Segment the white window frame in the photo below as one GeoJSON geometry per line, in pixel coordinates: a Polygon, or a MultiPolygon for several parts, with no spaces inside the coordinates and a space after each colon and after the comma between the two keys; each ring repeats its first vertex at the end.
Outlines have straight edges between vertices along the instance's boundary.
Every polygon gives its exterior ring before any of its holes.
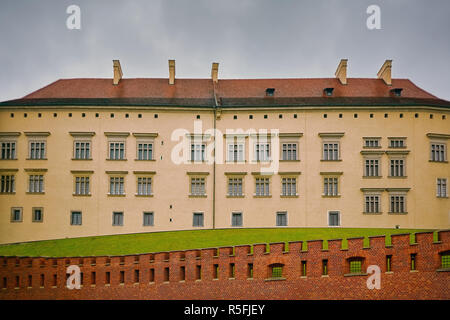
{"type": "Polygon", "coordinates": [[[328,227],[338,227],[342,226],[341,212],[338,210],[331,210],[327,211],[327,223],[328,227]],[[338,219],[338,224],[336,225],[332,225],[330,224],[331,220],[330,219],[331,213],[337,213],[338,219]]]}
{"type": "Polygon", "coordinates": [[[108,195],[113,196],[122,196],[126,195],[125,190],[125,175],[119,174],[110,174],[108,177],[108,181],[109,185],[108,190],[108,195]],[[116,186],[118,183],[118,194],[116,191],[116,186]],[[114,185],[114,190],[112,190],[112,182],[114,185]],[[114,181],[110,180],[114,178],[114,181]],[[115,180],[119,179],[118,180],[118,181],[115,180]]]}
{"type": "Polygon", "coordinates": [[[18,147],[18,137],[20,134],[18,131],[17,133],[11,132],[0,132],[0,160],[15,160],[17,159],[18,147]],[[9,143],[10,145],[8,148],[3,144],[7,144],[9,143]],[[8,158],[6,155],[9,150],[9,152],[10,156],[8,158]]]}
{"type": "Polygon", "coordinates": [[[243,227],[243,212],[241,211],[233,211],[231,215],[231,226],[236,228],[243,227]],[[240,215],[240,224],[234,224],[235,220],[234,218],[236,215],[240,215]]]}
{"type": "Polygon", "coordinates": [[[436,197],[441,198],[447,198],[448,196],[448,179],[446,178],[437,178],[436,181],[436,197]]]}
{"type": "Polygon", "coordinates": [[[297,197],[298,195],[298,176],[285,175],[281,175],[281,192],[280,196],[283,197],[297,197]],[[292,187],[293,182],[294,184],[294,190],[292,187]],[[286,186],[283,186],[285,182],[286,186]]]}
{"type": "Polygon", "coordinates": [[[288,225],[288,212],[286,211],[277,211],[276,214],[276,224],[274,224],[278,227],[287,227],[288,225]],[[279,217],[282,216],[283,216],[284,221],[282,221],[286,224],[279,224],[279,217]]]}
{"type": "Polygon", "coordinates": [[[256,175],[255,178],[255,191],[254,196],[259,197],[267,197],[271,196],[270,188],[271,178],[268,176],[260,176],[256,175]]]}

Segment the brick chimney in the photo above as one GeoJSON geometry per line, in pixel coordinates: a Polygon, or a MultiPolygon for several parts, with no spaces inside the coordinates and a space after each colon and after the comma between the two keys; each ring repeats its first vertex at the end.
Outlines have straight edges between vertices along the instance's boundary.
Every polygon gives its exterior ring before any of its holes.
{"type": "Polygon", "coordinates": [[[387,85],[392,85],[391,72],[392,64],[392,60],[386,60],[380,69],[377,74],[378,79],[382,79],[387,85]]]}
{"type": "Polygon", "coordinates": [[[213,62],[212,64],[211,77],[213,82],[216,83],[218,82],[218,71],[219,63],[213,62]]]}
{"type": "Polygon", "coordinates": [[[118,85],[119,81],[121,80],[123,75],[121,67],[120,62],[119,60],[113,60],[113,83],[114,85],[118,85]]]}
{"type": "Polygon", "coordinates": [[[340,63],[339,64],[335,73],[336,78],[342,83],[340,84],[346,85],[347,83],[347,59],[341,59],[340,63]]]}
{"type": "Polygon", "coordinates": [[[175,60],[169,60],[169,83],[170,85],[174,85],[175,81],[175,60]]]}

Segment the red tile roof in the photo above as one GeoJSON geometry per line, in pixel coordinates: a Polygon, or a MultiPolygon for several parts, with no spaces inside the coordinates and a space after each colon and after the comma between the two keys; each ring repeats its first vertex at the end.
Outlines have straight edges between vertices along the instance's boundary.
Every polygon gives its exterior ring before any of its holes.
{"type": "MultiPolygon", "coordinates": [[[[275,97],[295,97],[299,98],[322,97],[324,88],[334,87],[333,97],[390,97],[390,89],[395,88],[403,88],[402,97],[411,98],[436,98],[436,97],[419,88],[407,79],[392,79],[392,86],[388,86],[380,79],[348,78],[348,85],[342,85],[336,78],[312,78],[308,79],[230,79],[218,80],[218,93],[221,98],[250,98],[265,97],[265,88],[275,88],[275,97]]],[[[23,99],[50,98],[189,98],[211,98],[213,94],[213,87],[211,79],[176,79],[175,85],[169,85],[166,77],[156,79],[122,79],[118,85],[113,85],[111,79],[64,79],[56,81],[45,87],[27,95],[23,99]]]]}
{"type": "Polygon", "coordinates": [[[3,102],[0,105],[54,105],[136,105],[143,106],[147,105],[200,106],[214,106],[214,89],[223,107],[243,106],[320,105],[408,105],[432,105],[450,107],[450,102],[440,99],[418,87],[408,79],[393,79],[391,87],[387,85],[380,79],[356,78],[348,78],[348,85],[342,85],[337,78],[270,79],[223,79],[219,80],[215,90],[211,79],[176,79],[174,85],[169,85],[167,78],[150,78],[121,79],[118,85],[113,85],[112,79],[94,79],[81,78],[58,80],[20,99],[3,102]],[[331,97],[324,97],[323,88],[335,88],[331,97]],[[395,88],[402,88],[401,97],[395,97],[390,91],[395,88]],[[266,88],[275,88],[275,93],[273,97],[266,97],[266,88]]]}

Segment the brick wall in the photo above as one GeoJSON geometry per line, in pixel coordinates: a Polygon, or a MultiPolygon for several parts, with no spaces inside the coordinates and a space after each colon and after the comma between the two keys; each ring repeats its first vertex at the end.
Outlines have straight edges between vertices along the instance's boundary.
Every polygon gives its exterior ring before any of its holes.
{"type": "Polygon", "coordinates": [[[72,257],[58,258],[36,257],[0,257],[0,299],[450,299],[450,269],[442,268],[441,255],[445,252],[450,253],[450,229],[438,233],[438,241],[433,243],[433,233],[416,233],[414,244],[410,244],[410,234],[392,235],[392,245],[386,246],[384,236],[370,237],[370,248],[363,248],[363,238],[348,239],[348,249],[342,249],[342,240],[328,240],[328,249],[324,250],[322,240],[307,241],[307,250],[302,250],[302,242],[289,242],[287,249],[284,243],[246,245],[227,247],[121,256],[72,257]],[[66,268],[70,265],[78,265],[83,275],[82,289],[67,289],[66,284],[66,268]],[[365,273],[368,265],[378,265],[381,270],[381,289],[368,289],[366,282],[369,276],[365,273]],[[361,261],[362,268],[360,273],[350,273],[350,262],[353,258],[361,261]],[[281,266],[281,277],[272,278],[272,266],[281,266]],[[411,270],[411,254],[416,254],[415,270],[411,270]],[[391,256],[391,271],[387,272],[387,255],[391,256]],[[327,260],[327,275],[323,274],[323,260],[327,260]]]}

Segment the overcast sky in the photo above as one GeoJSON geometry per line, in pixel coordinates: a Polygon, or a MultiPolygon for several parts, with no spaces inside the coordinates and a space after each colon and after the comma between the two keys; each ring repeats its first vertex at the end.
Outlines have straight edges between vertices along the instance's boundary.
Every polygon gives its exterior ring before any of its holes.
{"type": "Polygon", "coordinates": [[[219,78],[290,78],[333,77],[340,58],[348,58],[348,77],[374,78],[385,59],[393,59],[393,78],[408,78],[427,91],[441,98],[450,100],[450,0],[369,0],[221,0],[144,0],[140,1],[98,0],[67,0],[52,1],[0,0],[0,101],[19,98],[60,78],[112,78],[112,59],[120,59],[124,78],[168,77],[168,59],[176,59],[176,76],[184,78],[209,78],[211,62],[219,62],[219,78]],[[70,30],[66,27],[67,7],[74,4],[81,8],[81,30],[70,30]],[[377,4],[381,10],[381,30],[369,30],[366,25],[368,5],[377,4]]]}

